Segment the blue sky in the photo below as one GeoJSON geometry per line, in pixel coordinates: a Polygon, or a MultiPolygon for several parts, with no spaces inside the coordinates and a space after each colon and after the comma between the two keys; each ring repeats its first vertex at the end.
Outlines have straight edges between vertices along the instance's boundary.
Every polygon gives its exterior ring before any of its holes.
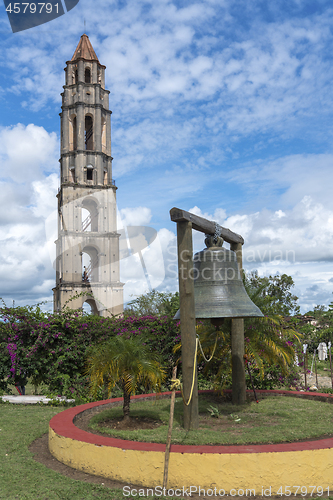
{"type": "MultiPolygon", "coordinates": [[[[80,0],[79,4],[68,13],[44,25],[12,34],[4,6],[0,5],[0,160],[1,177],[0,244],[2,259],[0,263],[1,296],[9,303],[25,304],[51,299],[55,273],[52,264],[52,236],[59,168],[59,117],[65,62],[71,58],[83,32],[88,34],[101,63],[106,65],[106,86],[111,91],[113,176],[116,181],[118,208],[123,225],[146,225],[157,229],[156,246],[145,250],[144,257],[153,286],[165,291],[176,291],[174,248],[176,229],[169,216],[170,207],[177,206],[216,221],[244,236],[244,268],[249,271],[256,269],[261,276],[278,272],[292,275],[303,313],[316,305],[331,303],[333,287],[333,195],[333,87],[333,5],[329,0],[258,0],[140,1],[80,0]]],[[[147,291],[147,284],[135,256],[121,265],[126,299],[147,291]]],[[[193,240],[196,251],[203,247],[202,234],[196,233],[193,240]]]]}

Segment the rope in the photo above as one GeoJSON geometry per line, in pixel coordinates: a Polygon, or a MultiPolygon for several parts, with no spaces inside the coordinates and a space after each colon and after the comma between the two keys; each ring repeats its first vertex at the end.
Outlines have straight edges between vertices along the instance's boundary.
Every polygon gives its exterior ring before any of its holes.
{"type": "Polygon", "coordinates": [[[179,379],[171,379],[171,382],[170,391],[177,390],[181,390],[181,383],[179,379]]]}
{"type": "Polygon", "coordinates": [[[192,384],[189,399],[187,403],[185,400],[182,387],[180,380],[178,378],[174,379],[171,379],[171,384],[170,389],[171,391],[176,390],[180,390],[184,404],[187,406],[190,404],[192,398],[195,380],[196,369],[197,363],[197,359],[198,345],[199,345],[201,352],[201,353],[203,357],[206,362],[210,362],[214,355],[216,349],[218,337],[218,334],[216,337],[214,348],[211,356],[208,360],[203,352],[199,337],[197,335],[196,340],[196,344],[193,367],[193,371],[192,384]]]}
{"type": "Polygon", "coordinates": [[[185,401],[185,397],[184,396],[183,391],[180,380],[178,379],[172,379],[171,382],[172,384],[170,389],[173,390],[174,388],[179,390],[180,389],[183,401],[187,407],[190,403],[192,398],[195,380],[196,371],[197,359],[198,342],[199,338],[196,338],[196,345],[194,359],[193,375],[192,380],[192,384],[189,398],[188,402],[185,401]]]}
{"type": "Polygon", "coordinates": [[[198,335],[197,334],[196,341],[196,346],[194,358],[193,376],[192,380],[192,384],[189,399],[187,403],[185,400],[182,387],[180,380],[178,378],[174,379],[171,379],[171,384],[170,389],[171,391],[176,390],[180,390],[184,404],[187,406],[190,404],[192,398],[195,380],[196,369],[197,363],[197,359],[198,345],[199,345],[201,353],[203,357],[206,362],[210,362],[212,359],[214,355],[217,345],[218,335],[217,333],[214,347],[210,358],[206,358],[206,357],[203,351],[200,340],[198,335]]]}
{"type": "Polygon", "coordinates": [[[213,351],[210,358],[209,359],[205,357],[199,337],[197,337],[198,343],[199,341],[199,345],[201,352],[201,353],[204,359],[207,363],[211,361],[214,355],[216,349],[218,337],[218,334],[216,337],[215,344],[213,350],[213,351]]]}

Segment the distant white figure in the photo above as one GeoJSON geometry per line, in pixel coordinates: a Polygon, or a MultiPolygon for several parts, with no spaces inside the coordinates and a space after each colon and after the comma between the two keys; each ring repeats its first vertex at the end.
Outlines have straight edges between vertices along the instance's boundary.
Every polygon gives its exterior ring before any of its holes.
{"type": "Polygon", "coordinates": [[[327,346],[325,342],[321,342],[318,346],[318,357],[320,361],[326,360],[327,358],[327,346]]]}
{"type": "Polygon", "coordinates": [[[298,356],[299,355],[295,354],[295,362],[294,363],[297,367],[299,365],[299,361],[298,356]]]}

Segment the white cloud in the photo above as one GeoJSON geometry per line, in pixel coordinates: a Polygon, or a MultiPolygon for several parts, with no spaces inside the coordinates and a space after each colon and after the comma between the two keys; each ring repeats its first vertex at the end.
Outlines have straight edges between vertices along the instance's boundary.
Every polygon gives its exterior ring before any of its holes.
{"type": "Polygon", "coordinates": [[[41,176],[43,170],[49,171],[55,170],[58,166],[55,159],[58,148],[57,136],[54,132],[50,134],[42,127],[31,124],[25,126],[21,124],[0,129],[0,170],[2,179],[10,179],[19,184],[26,182],[30,182],[41,176]]]}
{"type": "MultiPolygon", "coordinates": [[[[332,238],[333,226],[333,210],[329,210],[320,203],[316,203],[309,197],[305,197],[290,210],[282,212],[278,210],[278,218],[275,212],[264,210],[260,212],[244,215],[237,214],[225,218],[225,212],[221,211],[221,218],[216,210],[215,214],[204,213],[197,207],[193,207],[189,211],[207,219],[215,221],[234,232],[243,236],[245,240],[243,251],[243,265],[246,271],[257,270],[262,277],[278,273],[292,275],[296,285],[295,292],[299,296],[303,312],[311,309],[316,305],[322,303],[326,305],[333,300],[331,294],[333,289],[331,280],[333,273],[333,242],[332,238]],[[317,285],[316,290],[311,287],[317,285]]],[[[195,252],[203,248],[203,234],[193,230],[193,237],[195,252]]]]}
{"type": "Polygon", "coordinates": [[[56,204],[56,195],[58,190],[59,184],[59,178],[57,174],[52,174],[46,178],[42,180],[32,182],[33,198],[35,201],[32,211],[36,217],[40,217],[47,218],[52,211],[54,211],[56,204]]]}
{"type": "Polygon", "coordinates": [[[55,150],[58,145],[55,133],[48,134],[44,128],[31,124],[27,126],[17,125],[0,129],[1,162],[0,173],[2,179],[1,184],[2,194],[0,208],[0,247],[2,258],[0,266],[1,295],[5,300],[15,298],[18,303],[33,303],[51,297],[51,287],[47,288],[52,281],[54,273],[48,251],[43,220],[56,208],[57,174],[45,177],[45,171],[54,170],[57,165],[55,158],[55,150]]]}
{"type": "Polygon", "coordinates": [[[152,216],[150,208],[145,207],[138,207],[134,208],[124,208],[119,211],[120,219],[118,222],[118,227],[135,226],[141,226],[149,224],[152,216]]]}

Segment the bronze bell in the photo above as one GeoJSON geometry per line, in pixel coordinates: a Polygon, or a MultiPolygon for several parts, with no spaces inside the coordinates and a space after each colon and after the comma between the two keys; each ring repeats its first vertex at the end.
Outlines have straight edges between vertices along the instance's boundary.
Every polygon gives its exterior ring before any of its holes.
{"type": "MultiPolygon", "coordinates": [[[[207,235],[205,241],[207,248],[195,254],[193,258],[194,299],[195,301],[195,317],[199,319],[212,319],[215,325],[220,322],[216,319],[229,318],[263,317],[260,310],[251,300],[247,294],[239,271],[236,254],[232,251],[222,247],[223,241],[221,237],[211,236],[207,235]]],[[[179,309],[173,319],[180,319],[180,311],[179,309]]]]}

